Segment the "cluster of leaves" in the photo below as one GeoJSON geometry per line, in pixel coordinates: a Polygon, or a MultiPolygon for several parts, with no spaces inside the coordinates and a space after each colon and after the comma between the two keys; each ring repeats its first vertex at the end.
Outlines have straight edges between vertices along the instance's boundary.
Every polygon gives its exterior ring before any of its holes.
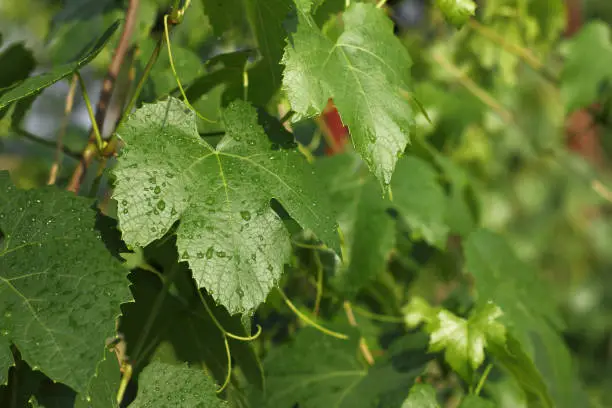
{"type": "MultiPolygon", "coordinates": [[[[562,1],[487,1],[480,10],[472,0],[438,0],[426,24],[442,27],[433,39],[393,25],[394,7],[382,1],[296,0],[167,1],[142,0],[131,42],[140,52],[133,52],[126,85],[136,110],[123,112],[80,186],[81,196],[59,189],[82,162],[65,157],[57,185],[20,190],[18,172],[0,172],[0,405],[14,407],[378,407],[575,407],[605,400],[592,381],[586,394],[580,374],[593,372],[588,364],[575,365],[574,357],[612,331],[609,321],[596,336],[571,344],[572,322],[595,308],[577,300],[576,290],[598,283],[596,272],[612,263],[607,247],[612,225],[604,213],[609,205],[588,163],[567,151],[560,131],[566,114],[600,101],[598,115],[604,125],[609,113],[612,48],[609,26],[598,22],[587,25],[574,39],[558,44],[564,20],[562,1]],[[318,145],[334,140],[321,118],[332,100],[352,142],[343,153],[323,158],[318,145]],[[585,209],[602,211],[597,220],[587,219],[585,209]],[[118,158],[108,159],[107,149],[116,147],[118,158]]],[[[0,56],[0,118],[8,140],[41,140],[23,129],[25,116],[33,101],[50,86],[96,64],[104,68],[118,39],[122,2],[73,0],[54,16],[50,60],[71,60],[32,77],[37,60],[25,44],[11,45],[0,56]],[[97,25],[107,29],[91,45],[75,34],[97,25]]],[[[599,324],[607,310],[602,306],[589,324],[599,324]]],[[[133,104],[116,102],[122,110],[133,104]]]]}

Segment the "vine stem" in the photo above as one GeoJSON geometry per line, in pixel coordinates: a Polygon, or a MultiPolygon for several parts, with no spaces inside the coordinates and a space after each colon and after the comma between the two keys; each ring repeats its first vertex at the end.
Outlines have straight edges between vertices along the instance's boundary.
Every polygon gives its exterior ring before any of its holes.
{"type": "Polygon", "coordinates": [[[323,333],[332,337],[339,338],[337,339],[347,340],[349,337],[345,334],[333,331],[322,326],[313,320],[297,309],[297,308],[290,300],[280,287],[276,287],[278,291],[291,311],[299,318],[307,324],[318,330],[323,333]]]}
{"type": "Polygon", "coordinates": [[[433,53],[433,59],[440,64],[440,66],[457,79],[461,85],[462,85],[470,92],[495,112],[507,123],[513,123],[513,116],[507,109],[490,94],[479,86],[470,78],[465,75],[459,68],[455,66],[447,59],[439,53],[433,53]]]}
{"type": "Polygon", "coordinates": [[[353,309],[356,313],[361,315],[369,319],[377,321],[393,323],[403,324],[405,320],[403,317],[399,316],[384,315],[371,312],[353,304],[353,309]]]}
{"type": "Polygon", "coordinates": [[[72,112],[77,81],[77,75],[73,74],[70,84],[69,90],[66,96],[64,114],[56,142],[56,149],[53,163],[51,167],[47,184],[50,185],[55,185],[60,168],[60,164],[62,159],[63,145],[63,138],[66,132],[70,114],[72,112]]]}
{"type": "MultiPolygon", "coordinates": [[[[374,359],[365,339],[362,335],[359,342],[359,346],[361,353],[366,361],[370,365],[374,365],[374,359]]],[[[358,325],[353,312],[351,304],[349,301],[344,301],[343,306],[348,320],[350,325],[354,327],[358,327],[358,325]]]]}
{"type": "Polygon", "coordinates": [[[320,256],[318,251],[314,251],[313,255],[317,269],[316,295],[314,308],[313,311],[314,315],[317,316],[320,310],[320,306],[323,290],[323,266],[321,261],[320,256]]]}
{"type": "Polygon", "coordinates": [[[379,0],[376,5],[376,8],[381,8],[386,4],[387,0],[379,0]]]}
{"type": "MultiPolygon", "coordinates": [[[[99,128],[103,129],[103,124],[107,114],[109,105],[118,75],[128,50],[131,36],[137,21],[137,15],[139,4],[139,0],[129,0],[125,21],[118,45],[113,56],[103,83],[100,97],[96,106],[95,122],[99,128]]],[[[86,171],[96,155],[96,151],[90,147],[95,145],[95,134],[91,132],[88,145],[83,152],[81,160],[74,171],[66,190],[77,193],[86,171]]]]}
{"type": "MultiPolygon", "coordinates": [[[[51,140],[45,139],[32,133],[20,128],[13,128],[10,130],[21,136],[31,141],[39,144],[46,147],[53,148],[57,148],[57,143],[51,140]]],[[[60,146],[60,148],[65,155],[78,160],[81,158],[80,152],[76,152],[71,150],[64,146],[60,146]]]]}

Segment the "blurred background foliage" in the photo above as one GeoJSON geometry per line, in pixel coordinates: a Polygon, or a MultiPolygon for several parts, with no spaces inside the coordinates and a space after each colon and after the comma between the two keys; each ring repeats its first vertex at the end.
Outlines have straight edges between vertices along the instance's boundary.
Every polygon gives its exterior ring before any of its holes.
{"type": "MultiPolygon", "coordinates": [[[[598,58],[612,60],[612,3],[608,0],[576,1],[582,18],[575,37],[565,36],[570,18],[561,0],[479,0],[478,24],[469,24],[460,30],[443,23],[443,17],[428,0],[387,1],[397,32],[413,58],[413,88],[429,115],[416,117],[416,137],[409,149],[435,165],[448,190],[451,203],[448,216],[456,232],[468,231],[476,222],[507,235],[521,258],[539,267],[567,320],[564,332],[593,406],[612,407],[612,198],[607,186],[612,186],[612,125],[609,121],[612,97],[612,64],[597,70],[598,58]],[[603,22],[603,35],[580,36],[595,21],[603,22]],[[583,71],[570,71],[571,61],[581,58],[583,71]]],[[[241,86],[242,66],[256,64],[256,44],[239,1],[193,1],[184,21],[173,33],[173,48],[180,77],[194,96],[194,106],[208,117],[215,118],[223,104],[246,91],[241,86]]],[[[123,0],[0,0],[0,59],[12,46],[26,73],[36,73],[73,58],[125,10],[123,0]]],[[[456,310],[467,310],[469,285],[461,283],[456,251],[444,252],[403,239],[398,230],[397,248],[386,273],[362,297],[377,313],[394,313],[413,293],[456,310]]],[[[13,178],[21,187],[44,186],[54,157],[54,140],[61,131],[69,80],[63,81],[47,89],[31,104],[0,113],[0,169],[11,169],[13,178]]],[[[114,99],[124,98],[131,86],[129,68],[141,73],[161,32],[161,17],[168,6],[168,0],[142,0],[133,45],[114,99]]],[[[69,115],[64,142],[67,148],[78,153],[86,145],[90,123],[78,91],[73,112],[69,115]]],[[[148,102],[177,90],[164,49],[140,98],[148,102]]],[[[95,101],[113,48],[112,43],[83,71],[92,97],[95,101]]],[[[326,141],[316,120],[293,124],[298,140],[320,153],[326,141]]],[[[267,327],[271,339],[291,332],[290,318],[274,312],[275,296],[257,314],[263,322],[273,314],[274,328],[267,327]]],[[[340,24],[336,14],[345,1],[326,0],[316,16],[329,34],[340,24]]],[[[517,407],[515,384],[501,379],[490,386],[500,406],[517,407]]],[[[359,319],[360,327],[371,335],[374,352],[381,333],[389,328],[359,319]]],[[[76,158],[64,156],[58,184],[65,183],[76,164],[76,158]]],[[[286,283],[294,295],[304,294],[311,287],[297,277],[286,283]]],[[[287,110],[288,104],[275,94],[267,104],[271,111],[287,110]]],[[[218,132],[215,126],[200,120],[200,132],[218,132]]],[[[295,263],[315,267],[309,253],[295,263]]],[[[336,261],[323,258],[326,271],[336,261]]],[[[8,66],[0,62],[0,81],[8,66]]],[[[117,121],[118,111],[108,119],[117,121]]]]}

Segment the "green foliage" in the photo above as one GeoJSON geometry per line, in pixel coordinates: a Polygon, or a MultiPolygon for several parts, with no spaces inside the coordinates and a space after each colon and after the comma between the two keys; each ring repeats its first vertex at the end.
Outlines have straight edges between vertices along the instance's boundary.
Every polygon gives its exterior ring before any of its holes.
{"type": "Polygon", "coordinates": [[[64,407],[396,408],[453,406],[463,408],[612,406],[608,345],[612,330],[612,283],[605,272],[611,267],[610,148],[612,48],[608,23],[588,20],[575,36],[561,40],[568,21],[563,0],[436,0],[405,14],[407,3],[366,0],[215,0],[65,1],[23,0],[0,3],[0,167],[12,173],[0,172],[0,407],[64,407]],[[50,86],[76,73],[88,84],[88,117],[83,116],[83,88],[50,86]],[[92,140],[90,120],[103,129],[104,143],[92,140]],[[106,71],[109,76],[98,98],[97,88],[106,71]],[[89,32],[107,31],[92,43],[89,32]]]}
{"type": "Polygon", "coordinates": [[[2,372],[6,373],[10,359],[9,344],[18,347],[25,361],[78,391],[84,391],[89,380],[93,375],[106,337],[112,334],[114,321],[119,311],[118,305],[128,300],[126,272],[116,260],[108,254],[99,236],[94,230],[94,213],[89,207],[92,202],[51,188],[23,191],[15,189],[5,171],[0,176],[0,230],[3,236],[0,258],[0,290],[2,323],[1,340],[2,372]]]}

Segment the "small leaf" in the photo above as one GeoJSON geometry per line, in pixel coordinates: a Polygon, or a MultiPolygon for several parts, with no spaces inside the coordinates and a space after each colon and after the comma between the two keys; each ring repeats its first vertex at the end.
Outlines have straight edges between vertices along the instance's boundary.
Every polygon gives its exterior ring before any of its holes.
{"type": "Polygon", "coordinates": [[[0,243],[0,344],[2,360],[6,365],[6,351],[9,342],[15,344],[25,361],[35,369],[39,369],[55,381],[61,381],[79,392],[84,392],[101,356],[99,351],[106,338],[113,334],[120,303],[129,299],[126,272],[118,261],[110,255],[94,229],[95,213],[89,208],[91,201],[54,188],[18,190],[13,186],[6,171],[0,174],[0,230],[4,236],[0,243]]]}
{"type": "Polygon", "coordinates": [[[162,408],[194,408],[198,407],[215,408],[229,407],[228,403],[219,399],[216,395],[216,389],[212,380],[200,369],[193,369],[186,366],[178,366],[156,362],[152,362],[143,371],[139,377],[138,393],[135,400],[130,404],[130,408],[147,408],[151,407],[162,408]]]}
{"type": "Polygon", "coordinates": [[[349,128],[354,146],[381,184],[388,185],[399,156],[407,145],[413,117],[411,105],[401,92],[407,89],[411,60],[405,48],[393,33],[393,24],[383,10],[376,8],[373,4],[353,3],[343,14],[344,31],[335,42],[326,37],[316,26],[311,16],[305,13],[311,6],[298,1],[299,17],[298,28],[286,47],[283,62],[285,66],[283,85],[293,110],[302,115],[313,116],[321,113],[330,98],[334,100],[343,122],[349,128]]]}
{"type": "Polygon", "coordinates": [[[565,63],[561,77],[561,92],[565,102],[566,112],[571,112],[595,102],[598,94],[599,88],[605,81],[612,81],[612,47],[610,27],[603,22],[595,21],[587,24],[575,36],[568,40],[563,49],[565,56],[565,63]]]}
{"type": "Polygon", "coordinates": [[[415,384],[411,389],[408,397],[403,403],[401,408],[441,408],[436,398],[436,391],[431,385],[427,384],[415,384]]]}
{"type": "Polygon", "coordinates": [[[435,319],[427,326],[427,331],[431,333],[430,344],[430,351],[445,351],[445,358],[449,365],[467,381],[471,381],[472,373],[483,363],[485,356],[484,350],[488,343],[505,344],[505,327],[495,320],[503,314],[498,306],[489,303],[475,309],[467,320],[458,317],[446,310],[439,311],[435,319]]]}
{"type": "Polygon", "coordinates": [[[57,67],[49,72],[29,78],[12,86],[8,91],[0,96],[0,109],[17,100],[27,97],[36,93],[62,79],[70,75],[93,60],[104,47],[120,24],[118,20],[110,26],[91,48],[74,62],[68,63],[57,67]]]}
{"type": "Polygon", "coordinates": [[[114,171],[117,180],[114,197],[119,204],[118,216],[125,243],[134,246],[143,246],[164,235],[176,221],[181,220],[177,230],[177,246],[181,260],[188,263],[199,286],[206,288],[216,300],[226,306],[230,313],[251,311],[264,301],[271,288],[275,286],[290,255],[290,243],[288,233],[279,217],[270,206],[270,199],[276,198],[297,222],[315,232],[319,238],[332,248],[339,248],[334,216],[325,195],[321,194],[315,172],[295,149],[284,150],[274,147],[258,124],[255,110],[246,103],[237,101],[224,111],[226,134],[215,149],[199,137],[195,127],[195,115],[179,100],[171,98],[167,101],[145,106],[134,113],[117,132],[126,145],[114,171]]]}
{"type": "Polygon", "coordinates": [[[448,22],[456,26],[461,26],[465,23],[475,14],[476,4],[473,0],[436,0],[437,5],[443,13],[448,22]]]}
{"type": "Polygon", "coordinates": [[[417,327],[420,323],[430,324],[435,320],[440,309],[431,307],[424,299],[415,296],[411,298],[410,302],[402,308],[405,324],[406,322],[407,327],[412,328],[417,327]]]}

